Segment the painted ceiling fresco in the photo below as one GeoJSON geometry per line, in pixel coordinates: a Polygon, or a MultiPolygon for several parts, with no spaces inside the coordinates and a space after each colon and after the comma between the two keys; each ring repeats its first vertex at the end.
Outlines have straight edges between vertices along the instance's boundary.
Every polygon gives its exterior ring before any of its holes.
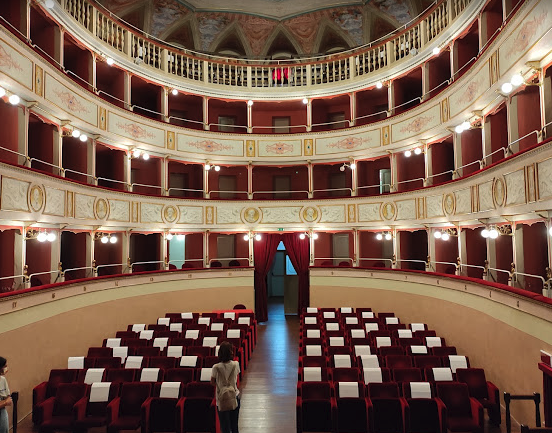
{"type": "Polygon", "coordinates": [[[97,0],[105,7],[129,23],[160,39],[189,49],[254,57],[267,57],[282,52],[294,55],[304,55],[322,53],[355,47],[380,38],[409,22],[431,4],[432,0],[367,0],[356,1],[347,0],[236,0],[232,2],[218,0],[97,0]]]}

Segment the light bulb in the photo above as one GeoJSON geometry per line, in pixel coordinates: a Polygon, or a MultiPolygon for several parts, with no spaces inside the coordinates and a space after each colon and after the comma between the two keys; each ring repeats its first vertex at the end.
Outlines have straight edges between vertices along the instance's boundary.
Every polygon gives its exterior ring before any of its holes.
{"type": "Polygon", "coordinates": [[[140,154],[141,156],[141,151],[138,149],[134,149],[132,153],[132,156],[135,158],[139,158],[140,154]]]}
{"type": "Polygon", "coordinates": [[[354,170],[356,169],[356,165],[355,163],[351,163],[350,166],[351,169],[354,170]]]}
{"type": "Polygon", "coordinates": [[[381,89],[383,87],[383,83],[380,81],[379,80],[376,84],[376,88],[379,89],[381,89]]]}
{"type": "Polygon", "coordinates": [[[254,103],[254,101],[252,100],[248,100],[247,104],[251,107],[254,103]]]}
{"type": "Polygon", "coordinates": [[[441,238],[444,241],[448,241],[450,239],[450,235],[448,233],[444,232],[443,231],[441,238]]]}
{"type": "MultiPolygon", "coordinates": [[[[304,240],[306,236],[305,235],[304,233],[301,233],[299,236],[300,239],[303,240],[304,240]]],[[[552,233],[552,227],[551,229],[551,235],[552,233]]]]}
{"type": "Polygon", "coordinates": [[[101,238],[101,243],[106,244],[107,244],[109,240],[107,236],[103,235],[101,238]]]}
{"type": "Polygon", "coordinates": [[[113,59],[109,57],[106,59],[106,63],[110,66],[113,66],[114,64],[114,59],[113,59]]]}
{"type": "Polygon", "coordinates": [[[261,235],[260,234],[256,234],[255,236],[255,240],[258,241],[262,240],[261,239],[261,235]]]}
{"type": "Polygon", "coordinates": [[[460,133],[464,132],[464,129],[461,123],[460,125],[459,125],[455,127],[455,132],[458,134],[462,134],[460,133]]]}
{"type": "Polygon", "coordinates": [[[392,235],[389,233],[388,232],[385,236],[385,240],[389,240],[388,241],[392,239],[392,235]]]}
{"type": "Polygon", "coordinates": [[[247,234],[245,235],[244,236],[244,240],[247,241],[249,240],[249,235],[247,234]]]}
{"type": "Polygon", "coordinates": [[[498,230],[495,228],[494,228],[489,231],[489,237],[492,239],[494,239],[498,238],[499,234],[498,230]]]}
{"type": "Polygon", "coordinates": [[[86,134],[81,134],[79,138],[80,141],[82,142],[86,142],[88,138],[86,134]]]}
{"type": "Polygon", "coordinates": [[[434,236],[436,239],[440,239],[442,236],[442,232],[440,231],[436,231],[434,232],[434,236]]]}
{"type": "Polygon", "coordinates": [[[524,81],[523,77],[519,74],[516,74],[512,76],[510,83],[514,86],[520,86],[524,81]]]}
{"type": "Polygon", "coordinates": [[[171,93],[175,96],[178,95],[178,90],[176,89],[172,89],[171,93]]]}
{"type": "Polygon", "coordinates": [[[44,2],[46,8],[50,9],[54,7],[54,1],[52,0],[45,0],[45,4],[44,2]]]}
{"type": "Polygon", "coordinates": [[[339,170],[342,172],[346,171],[345,170],[345,165],[341,165],[343,166],[340,166],[339,170]]]}
{"type": "Polygon", "coordinates": [[[313,233],[312,237],[314,240],[318,239],[318,234],[317,233],[313,233]]]}
{"type": "Polygon", "coordinates": [[[415,148],[414,151],[415,155],[420,155],[422,153],[422,149],[418,147],[419,148],[415,148]]]}
{"type": "Polygon", "coordinates": [[[0,98],[5,96],[6,92],[4,88],[2,87],[0,87],[0,98]]]}
{"type": "Polygon", "coordinates": [[[149,160],[150,157],[148,153],[143,153],[142,156],[143,160],[147,160],[145,161],[149,160]]]}
{"type": "Polygon", "coordinates": [[[412,153],[410,150],[408,150],[404,152],[405,157],[411,157],[412,153]]]}
{"type": "Polygon", "coordinates": [[[173,235],[170,233],[169,233],[166,235],[166,239],[170,241],[171,240],[173,239],[173,235]]]}
{"type": "Polygon", "coordinates": [[[40,232],[37,237],[37,241],[41,242],[45,242],[47,239],[47,234],[43,232],[40,232]]]}
{"type": "Polygon", "coordinates": [[[508,94],[513,90],[513,87],[511,83],[507,82],[501,86],[501,90],[503,92],[501,93],[508,94]]]}
{"type": "Polygon", "coordinates": [[[113,244],[117,243],[118,239],[116,236],[111,236],[109,239],[110,243],[113,244]]]}
{"type": "Polygon", "coordinates": [[[53,242],[55,241],[57,237],[55,233],[53,232],[51,232],[47,234],[47,241],[49,242],[53,242]]]}
{"type": "Polygon", "coordinates": [[[183,234],[178,234],[177,236],[177,240],[180,241],[184,241],[185,239],[185,235],[183,234]]]}
{"type": "Polygon", "coordinates": [[[211,169],[211,165],[208,163],[206,164],[205,165],[205,170],[208,171],[211,169]]]}
{"type": "Polygon", "coordinates": [[[438,55],[440,52],[440,48],[438,47],[434,47],[432,51],[433,55],[438,55]]]}
{"type": "Polygon", "coordinates": [[[10,104],[15,105],[19,104],[20,102],[20,97],[17,95],[14,94],[10,96],[9,99],[10,104]]]}
{"type": "Polygon", "coordinates": [[[487,238],[490,236],[490,231],[486,228],[484,228],[481,232],[482,237],[487,238]]]}
{"type": "Polygon", "coordinates": [[[220,166],[216,165],[215,164],[214,169],[216,172],[220,171],[220,166]]]}
{"type": "Polygon", "coordinates": [[[302,103],[303,101],[303,104],[307,105],[309,101],[308,100],[307,98],[303,98],[302,103]]]}
{"type": "Polygon", "coordinates": [[[379,232],[376,236],[376,239],[380,241],[383,239],[383,235],[380,233],[379,232]]]}
{"type": "Polygon", "coordinates": [[[466,121],[465,121],[459,126],[461,126],[463,130],[468,130],[472,127],[471,126],[470,122],[466,121]]]}
{"type": "Polygon", "coordinates": [[[78,129],[74,129],[72,132],[72,137],[77,138],[79,138],[81,134],[81,133],[78,129]]]}

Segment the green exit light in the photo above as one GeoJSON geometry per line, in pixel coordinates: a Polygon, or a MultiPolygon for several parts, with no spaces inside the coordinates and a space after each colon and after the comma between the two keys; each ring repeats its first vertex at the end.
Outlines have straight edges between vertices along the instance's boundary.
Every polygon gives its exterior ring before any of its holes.
{"type": "Polygon", "coordinates": [[[278,231],[284,231],[284,228],[278,228],[278,231]]]}

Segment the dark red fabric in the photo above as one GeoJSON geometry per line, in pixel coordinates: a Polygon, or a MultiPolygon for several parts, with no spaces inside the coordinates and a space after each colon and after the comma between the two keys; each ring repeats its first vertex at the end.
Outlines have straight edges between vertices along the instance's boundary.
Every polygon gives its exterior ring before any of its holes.
{"type": "Polygon", "coordinates": [[[255,311],[257,322],[263,322],[268,320],[267,291],[267,276],[272,264],[279,243],[281,239],[281,235],[277,234],[263,234],[261,240],[254,240],[254,260],[255,264],[254,279],[255,301],[255,311]]]}
{"type": "Polygon", "coordinates": [[[297,233],[287,233],[282,236],[284,245],[287,253],[298,275],[298,308],[297,312],[299,316],[304,309],[310,305],[310,278],[309,273],[310,251],[310,243],[308,238],[300,239],[297,233]]]}

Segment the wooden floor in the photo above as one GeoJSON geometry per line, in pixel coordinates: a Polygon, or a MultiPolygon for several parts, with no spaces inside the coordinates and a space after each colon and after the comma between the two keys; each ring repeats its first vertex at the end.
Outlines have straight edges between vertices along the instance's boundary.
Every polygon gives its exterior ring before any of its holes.
{"type": "MultiPolygon", "coordinates": [[[[299,324],[297,316],[284,316],[282,298],[271,298],[268,305],[269,321],[258,325],[258,335],[257,344],[240,386],[241,392],[241,406],[239,424],[240,433],[296,433],[296,417],[295,412],[298,358],[299,324]]],[[[35,433],[39,430],[32,426],[31,417],[27,416],[18,426],[18,433],[35,433]]],[[[485,433],[506,433],[505,422],[499,428],[490,426],[486,421],[485,426],[485,433]]],[[[519,433],[519,426],[513,419],[512,426],[512,433],[519,433]]],[[[105,433],[105,428],[89,429],[89,433],[105,433]]]]}

